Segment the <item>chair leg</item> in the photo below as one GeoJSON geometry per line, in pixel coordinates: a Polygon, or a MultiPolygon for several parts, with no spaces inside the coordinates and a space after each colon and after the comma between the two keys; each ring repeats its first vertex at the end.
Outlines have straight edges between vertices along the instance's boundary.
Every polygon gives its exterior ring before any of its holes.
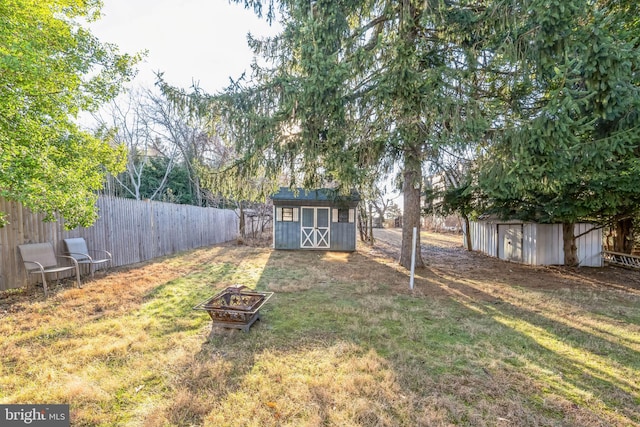
{"type": "Polygon", "coordinates": [[[80,288],[81,288],[80,276],[79,267],[77,263],[76,262],[75,267],[77,283],[77,287],[80,288]]]}
{"type": "Polygon", "coordinates": [[[45,274],[42,270],[41,273],[41,274],[43,286],[45,298],[48,297],[48,290],[46,281],[45,274]]]}

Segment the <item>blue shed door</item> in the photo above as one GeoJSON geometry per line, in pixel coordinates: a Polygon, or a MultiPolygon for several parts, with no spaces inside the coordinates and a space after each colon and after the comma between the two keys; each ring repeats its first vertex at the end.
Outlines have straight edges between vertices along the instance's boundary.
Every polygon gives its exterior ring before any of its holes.
{"type": "Polygon", "coordinates": [[[329,216],[330,210],[328,207],[301,207],[301,248],[326,249],[330,249],[330,240],[329,236],[330,222],[329,216]]]}

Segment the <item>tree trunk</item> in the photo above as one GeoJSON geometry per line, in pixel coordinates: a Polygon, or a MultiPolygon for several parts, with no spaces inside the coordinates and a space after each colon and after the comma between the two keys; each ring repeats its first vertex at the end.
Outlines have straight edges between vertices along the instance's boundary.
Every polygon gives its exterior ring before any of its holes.
{"type": "Polygon", "coordinates": [[[615,226],[614,251],[617,252],[631,254],[634,246],[633,221],[632,217],[616,221],[615,226]]]}
{"type": "Polygon", "coordinates": [[[198,176],[196,176],[194,180],[193,186],[194,188],[195,193],[193,199],[196,205],[201,207],[205,207],[204,199],[202,196],[202,192],[200,184],[200,180],[198,176]]]}
{"type": "Polygon", "coordinates": [[[369,205],[369,243],[373,246],[375,243],[373,233],[373,224],[372,207],[373,206],[369,205]]]}
{"type": "Polygon", "coordinates": [[[576,224],[572,223],[563,223],[562,227],[563,229],[563,238],[564,260],[564,264],[567,266],[575,267],[579,265],[579,261],[577,251],[576,240],[574,230],[576,224]]]}
{"type": "Polygon", "coordinates": [[[420,247],[420,217],[421,173],[421,164],[414,154],[407,150],[405,156],[403,176],[404,180],[403,187],[403,197],[404,209],[402,229],[402,239],[400,260],[400,264],[407,269],[411,269],[411,263],[413,232],[413,228],[417,227],[417,233],[415,265],[417,269],[425,266],[421,254],[420,247]]]}
{"type": "Polygon", "coordinates": [[[243,204],[241,201],[239,204],[239,229],[240,235],[242,238],[246,237],[245,234],[246,233],[245,226],[245,214],[243,204]]]}
{"type": "Polygon", "coordinates": [[[469,217],[466,215],[462,215],[465,225],[465,236],[467,249],[468,251],[472,251],[473,250],[472,245],[472,241],[470,231],[470,224],[469,217]]]}
{"type": "Polygon", "coordinates": [[[366,210],[360,205],[358,209],[359,210],[358,221],[358,229],[360,236],[360,240],[363,242],[367,242],[366,217],[366,210]]]}

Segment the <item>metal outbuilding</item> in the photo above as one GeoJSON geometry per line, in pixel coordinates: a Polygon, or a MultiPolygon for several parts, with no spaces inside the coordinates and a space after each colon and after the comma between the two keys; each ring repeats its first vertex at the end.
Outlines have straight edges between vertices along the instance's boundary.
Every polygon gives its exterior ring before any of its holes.
{"type": "Polygon", "coordinates": [[[274,206],[273,244],[275,249],[290,249],[348,251],[356,251],[356,210],[360,197],[356,191],[348,195],[341,195],[336,190],[324,188],[312,190],[281,188],[278,192],[270,196],[274,206]]]}
{"type": "MultiPolygon", "coordinates": [[[[471,240],[473,249],[491,256],[510,261],[533,265],[564,265],[564,257],[562,224],[544,224],[512,220],[504,221],[493,219],[471,222],[470,227],[471,240]]],[[[598,267],[603,266],[602,254],[603,244],[602,230],[589,223],[577,223],[574,232],[576,236],[581,235],[576,241],[579,266],[598,267]]]]}

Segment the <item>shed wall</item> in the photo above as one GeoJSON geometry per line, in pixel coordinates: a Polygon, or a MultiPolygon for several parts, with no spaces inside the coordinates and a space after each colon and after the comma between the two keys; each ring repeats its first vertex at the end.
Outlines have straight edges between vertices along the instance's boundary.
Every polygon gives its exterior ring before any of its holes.
{"type": "Polygon", "coordinates": [[[472,249],[479,251],[493,257],[497,257],[497,228],[496,224],[484,221],[480,221],[478,222],[470,222],[472,249]]]}
{"type": "Polygon", "coordinates": [[[596,230],[592,224],[586,224],[576,224],[575,230],[575,234],[578,235],[589,230],[591,231],[577,239],[579,262],[580,260],[580,266],[601,267],[604,265],[602,257],[603,243],[602,231],[599,229],[596,230]]]}
{"type": "Polygon", "coordinates": [[[524,234],[524,225],[521,223],[502,223],[496,224],[497,230],[497,254],[500,259],[516,262],[523,262],[523,254],[529,252],[529,250],[523,250],[524,234]]]}
{"type": "Polygon", "coordinates": [[[538,234],[537,224],[531,223],[525,223],[523,226],[523,257],[522,262],[526,264],[537,265],[538,259],[536,250],[537,232],[538,234]]]}
{"type": "Polygon", "coordinates": [[[536,254],[536,262],[531,265],[560,265],[564,264],[564,256],[562,232],[562,226],[558,224],[536,224],[537,234],[537,239],[533,242],[535,245],[534,249],[536,254]]]}
{"type": "Polygon", "coordinates": [[[273,235],[274,249],[300,249],[300,222],[285,222],[277,221],[274,222],[273,235]]]}
{"type": "MultiPolygon", "coordinates": [[[[279,203],[274,205],[274,218],[275,218],[273,230],[273,245],[274,249],[290,250],[301,249],[301,224],[300,220],[302,217],[300,210],[303,206],[295,204],[279,203]],[[296,213],[294,216],[294,221],[279,221],[278,208],[292,208],[296,213]]],[[[331,205],[325,205],[321,207],[330,207],[329,212],[329,250],[340,251],[356,251],[356,233],[355,208],[349,208],[354,210],[353,222],[337,222],[336,213],[331,205]]]]}
{"type": "Polygon", "coordinates": [[[355,251],[355,246],[356,226],[355,222],[349,223],[344,223],[332,222],[330,231],[331,237],[331,249],[338,251],[355,251]]]}
{"type": "MultiPolygon", "coordinates": [[[[471,237],[473,249],[491,256],[509,260],[508,251],[504,246],[506,241],[505,237],[513,227],[522,226],[522,262],[531,265],[564,265],[564,258],[562,224],[544,224],[511,222],[497,223],[490,221],[470,222],[471,237]]],[[[596,230],[592,224],[581,223],[575,225],[575,234],[579,235],[593,229],[577,239],[578,254],[580,266],[599,267],[603,265],[601,256],[602,246],[602,235],[600,230],[596,230]]]]}

